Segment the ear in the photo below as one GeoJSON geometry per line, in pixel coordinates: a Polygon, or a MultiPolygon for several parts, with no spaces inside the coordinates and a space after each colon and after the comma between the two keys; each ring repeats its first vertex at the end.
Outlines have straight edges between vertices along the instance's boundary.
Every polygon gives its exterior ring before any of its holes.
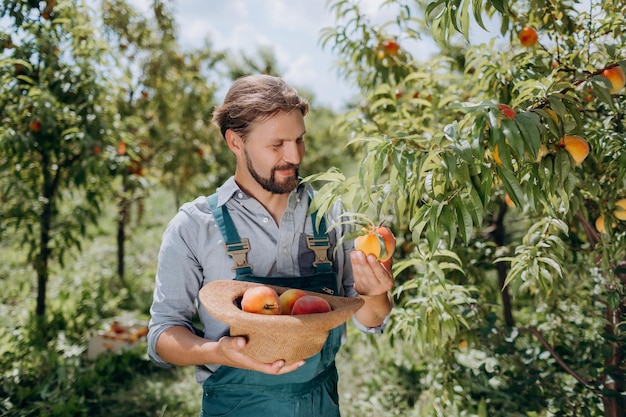
{"type": "Polygon", "coordinates": [[[243,141],[241,137],[237,133],[231,129],[227,129],[225,133],[225,139],[228,146],[234,154],[238,156],[242,153],[243,149],[243,141]]]}

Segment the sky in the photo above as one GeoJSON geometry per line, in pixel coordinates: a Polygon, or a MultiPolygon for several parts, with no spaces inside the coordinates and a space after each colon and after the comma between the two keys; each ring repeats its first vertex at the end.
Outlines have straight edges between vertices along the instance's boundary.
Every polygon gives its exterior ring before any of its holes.
{"type": "MultiPolygon", "coordinates": [[[[305,88],[315,93],[315,102],[340,110],[349,98],[357,93],[357,89],[339,76],[334,65],[336,59],[329,47],[323,48],[320,44],[320,31],[325,27],[333,26],[335,22],[334,17],[328,9],[326,0],[177,0],[174,6],[181,44],[185,47],[202,47],[207,36],[215,48],[228,50],[237,54],[241,52],[254,56],[259,49],[270,47],[277,59],[279,71],[285,80],[297,87],[305,88]]],[[[364,12],[381,19],[387,17],[380,13],[379,7],[383,0],[364,0],[360,3],[364,12]]],[[[140,12],[147,10],[151,0],[130,0],[140,12]]]]}
{"type": "MultiPolygon", "coordinates": [[[[173,0],[180,41],[183,47],[198,48],[204,46],[207,37],[215,49],[229,51],[238,55],[242,52],[249,56],[256,56],[261,48],[271,48],[277,60],[279,73],[292,85],[312,91],[315,95],[313,104],[321,104],[341,112],[347,102],[359,92],[355,86],[339,76],[335,63],[338,58],[328,46],[323,48],[319,42],[322,29],[336,25],[335,17],[329,9],[327,0],[173,0]]],[[[361,11],[374,23],[382,23],[394,20],[398,10],[390,6],[381,7],[386,0],[357,0],[361,11]]],[[[436,52],[434,41],[427,39],[418,41],[405,39],[399,40],[403,48],[423,59],[436,52]]],[[[138,10],[147,12],[153,0],[129,0],[138,10]]],[[[480,30],[469,34],[473,41],[483,42],[492,35],[480,30]]],[[[484,19],[489,27],[490,22],[484,19]]]]}

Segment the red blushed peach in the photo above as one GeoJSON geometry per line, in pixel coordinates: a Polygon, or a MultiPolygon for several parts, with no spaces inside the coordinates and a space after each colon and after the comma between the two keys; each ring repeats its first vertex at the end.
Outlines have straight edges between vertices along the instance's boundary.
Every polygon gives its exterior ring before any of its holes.
{"type": "Polygon", "coordinates": [[[532,47],[536,45],[538,41],[538,35],[535,29],[531,27],[523,27],[519,33],[519,38],[522,45],[526,47],[532,47]]]}
{"type": "Polygon", "coordinates": [[[244,293],[241,302],[241,307],[243,311],[260,314],[273,315],[279,315],[281,310],[280,308],[279,297],[275,290],[267,286],[259,285],[260,286],[250,287],[244,293]]]}
{"type": "Polygon", "coordinates": [[[294,304],[290,315],[314,314],[330,312],[332,310],[330,304],[324,299],[320,297],[313,295],[306,295],[297,299],[294,304]]]}
{"type": "Polygon", "coordinates": [[[394,40],[388,40],[383,43],[383,45],[385,50],[388,54],[393,55],[397,55],[399,51],[400,47],[398,43],[394,40]]]}
{"type": "Polygon", "coordinates": [[[306,292],[300,289],[291,288],[280,294],[279,299],[280,306],[281,310],[281,314],[286,315],[290,315],[292,311],[294,303],[301,297],[306,296],[306,292]]]}
{"type": "Polygon", "coordinates": [[[392,256],[395,249],[396,241],[395,237],[389,228],[381,226],[365,229],[367,233],[355,238],[354,245],[355,249],[363,252],[366,256],[370,254],[376,256],[379,261],[384,262],[389,260],[392,256]]]}

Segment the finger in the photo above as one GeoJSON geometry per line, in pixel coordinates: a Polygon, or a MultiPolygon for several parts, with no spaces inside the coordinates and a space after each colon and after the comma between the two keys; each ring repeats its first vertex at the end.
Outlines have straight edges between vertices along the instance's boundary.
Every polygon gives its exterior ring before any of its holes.
{"type": "MultiPolygon", "coordinates": [[[[301,360],[291,364],[287,365],[283,361],[279,361],[277,362],[282,362],[278,368],[277,369],[277,374],[283,374],[295,371],[296,370],[305,364],[305,360],[301,360]]],[[[277,365],[275,363],[273,366],[277,365]]]]}
{"type": "Polygon", "coordinates": [[[286,365],[284,360],[279,360],[273,363],[263,363],[257,362],[256,370],[264,373],[271,374],[280,375],[295,371],[302,366],[305,362],[304,360],[300,361],[287,365],[286,365]]]}
{"type": "Polygon", "coordinates": [[[224,351],[229,350],[240,350],[244,348],[247,342],[244,337],[233,337],[223,336],[218,341],[222,350],[224,351]]]}
{"type": "Polygon", "coordinates": [[[240,350],[246,346],[247,342],[247,340],[243,337],[233,337],[232,339],[234,344],[233,348],[239,350],[240,350]]]}
{"type": "Polygon", "coordinates": [[[394,283],[392,274],[375,256],[371,255],[365,256],[361,251],[354,251],[350,254],[352,263],[354,280],[354,287],[360,295],[376,295],[381,294],[391,289],[394,283]]]}

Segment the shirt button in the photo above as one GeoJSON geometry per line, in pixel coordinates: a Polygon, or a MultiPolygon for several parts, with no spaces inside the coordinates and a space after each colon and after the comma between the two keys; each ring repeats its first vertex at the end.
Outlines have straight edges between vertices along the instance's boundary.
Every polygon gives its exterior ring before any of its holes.
{"type": "Polygon", "coordinates": [[[262,219],[263,223],[268,223],[269,221],[270,220],[266,217],[262,219]]]}
{"type": "Polygon", "coordinates": [[[243,193],[239,192],[238,195],[237,195],[239,199],[243,199],[243,193]]]}
{"type": "Polygon", "coordinates": [[[282,252],[282,253],[286,254],[288,253],[288,249],[285,247],[283,247],[282,252]]]}

